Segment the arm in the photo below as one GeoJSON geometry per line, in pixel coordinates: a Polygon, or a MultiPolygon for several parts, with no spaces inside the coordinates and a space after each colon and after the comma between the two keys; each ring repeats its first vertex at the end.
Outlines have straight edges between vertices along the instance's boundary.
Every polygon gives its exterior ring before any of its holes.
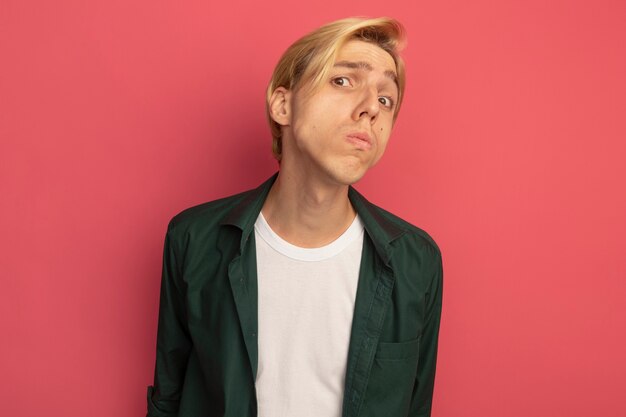
{"type": "Polygon", "coordinates": [[[424,327],[420,338],[418,366],[411,402],[409,417],[430,417],[434,385],[437,354],[438,338],[442,305],[443,273],[441,254],[436,246],[432,246],[431,262],[429,268],[432,278],[428,293],[426,295],[426,311],[424,327]]]}
{"type": "Polygon", "coordinates": [[[171,221],[165,239],[164,247],[157,339],[157,346],[154,385],[148,387],[147,408],[148,412],[147,417],[177,417],[181,391],[185,375],[188,358],[191,347],[191,342],[187,328],[185,315],[184,296],[180,263],[171,234],[171,221]]]}

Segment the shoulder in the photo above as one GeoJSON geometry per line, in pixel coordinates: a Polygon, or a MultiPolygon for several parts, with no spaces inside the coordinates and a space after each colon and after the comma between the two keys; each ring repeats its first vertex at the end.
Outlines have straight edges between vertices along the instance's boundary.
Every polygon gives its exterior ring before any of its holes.
{"type": "Polygon", "coordinates": [[[424,283],[425,288],[437,288],[442,285],[443,273],[443,266],[441,250],[431,235],[421,228],[388,211],[377,206],[374,206],[379,215],[392,225],[398,230],[396,238],[389,243],[393,248],[392,262],[398,268],[399,276],[424,277],[420,282],[424,283]]]}
{"type": "Polygon", "coordinates": [[[437,257],[441,256],[439,247],[432,236],[428,232],[393,213],[379,206],[367,201],[370,213],[374,214],[374,218],[376,218],[379,225],[384,229],[389,230],[393,230],[392,235],[391,245],[395,247],[403,246],[413,250],[426,251],[432,255],[437,257]]]}
{"type": "Polygon", "coordinates": [[[395,268],[398,276],[413,277],[419,277],[419,281],[424,288],[431,288],[440,286],[442,282],[443,263],[440,248],[431,235],[423,229],[384,209],[370,203],[372,210],[378,219],[378,224],[385,229],[392,231],[393,238],[389,241],[391,261],[395,268]]]}
{"type": "Polygon", "coordinates": [[[187,208],[179,212],[172,217],[168,223],[167,232],[171,238],[181,239],[185,236],[201,235],[209,231],[213,230],[222,223],[225,218],[232,209],[244,201],[252,190],[248,190],[243,192],[221,198],[193,206],[187,208]]]}
{"type": "MultiPolygon", "coordinates": [[[[416,250],[429,252],[434,255],[440,255],[440,250],[437,244],[430,234],[423,229],[413,224],[393,213],[371,202],[355,189],[351,187],[349,191],[350,198],[357,211],[364,221],[369,226],[374,239],[383,240],[393,248],[398,248],[402,247],[408,249],[409,253],[416,250]]],[[[399,251],[405,253],[407,251],[399,251]]]]}
{"type": "Polygon", "coordinates": [[[440,250],[437,244],[431,235],[423,229],[388,211],[375,205],[376,208],[382,216],[395,225],[404,232],[400,238],[401,239],[408,240],[419,246],[429,247],[433,252],[440,253],[440,250]]]}

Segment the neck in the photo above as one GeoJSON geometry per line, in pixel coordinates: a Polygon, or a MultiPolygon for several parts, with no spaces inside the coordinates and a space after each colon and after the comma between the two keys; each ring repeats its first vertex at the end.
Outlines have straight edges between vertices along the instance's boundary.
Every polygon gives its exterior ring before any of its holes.
{"type": "Polygon", "coordinates": [[[274,232],[293,245],[310,248],[323,246],[337,239],[350,225],[354,219],[356,214],[348,198],[348,185],[329,184],[304,175],[291,175],[281,170],[269,193],[262,209],[263,215],[274,232]]]}

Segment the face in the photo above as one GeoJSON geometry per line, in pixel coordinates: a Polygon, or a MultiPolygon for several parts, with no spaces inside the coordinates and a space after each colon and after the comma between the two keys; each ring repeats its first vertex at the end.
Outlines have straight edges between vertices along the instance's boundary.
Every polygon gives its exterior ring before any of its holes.
{"type": "Polygon", "coordinates": [[[294,167],[308,175],[315,175],[321,180],[336,184],[349,185],[359,180],[369,168],[375,165],[384,153],[391,132],[398,89],[395,81],[396,67],[392,56],[375,44],[357,40],[353,40],[346,43],[338,52],[336,61],[323,85],[312,93],[303,88],[285,92],[285,111],[283,124],[283,157],[280,168],[294,167]]]}

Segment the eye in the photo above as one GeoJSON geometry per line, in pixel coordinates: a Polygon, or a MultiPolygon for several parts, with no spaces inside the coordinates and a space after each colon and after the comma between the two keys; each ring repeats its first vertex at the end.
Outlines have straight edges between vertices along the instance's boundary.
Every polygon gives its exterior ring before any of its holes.
{"type": "Polygon", "coordinates": [[[388,108],[392,108],[394,104],[393,100],[391,98],[383,96],[382,96],[380,97],[379,98],[379,102],[388,108]]]}
{"type": "Polygon", "coordinates": [[[348,77],[342,77],[337,77],[332,79],[331,82],[336,85],[342,87],[350,85],[350,81],[348,77]]]}

